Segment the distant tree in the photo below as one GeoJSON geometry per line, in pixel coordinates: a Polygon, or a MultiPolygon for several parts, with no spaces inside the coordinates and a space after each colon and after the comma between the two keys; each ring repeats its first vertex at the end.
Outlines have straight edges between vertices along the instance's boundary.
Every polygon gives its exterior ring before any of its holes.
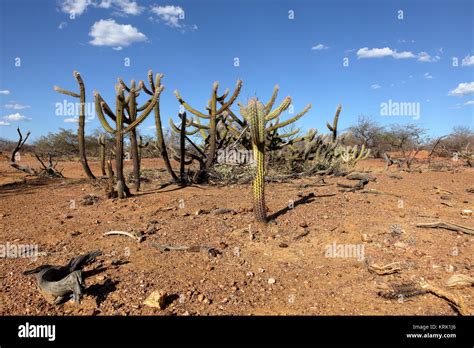
{"type": "Polygon", "coordinates": [[[384,128],[368,116],[360,115],[356,124],[348,128],[348,134],[346,136],[348,140],[350,139],[364,145],[368,148],[370,148],[375,158],[380,158],[384,150],[383,146],[384,144],[384,128]]]}

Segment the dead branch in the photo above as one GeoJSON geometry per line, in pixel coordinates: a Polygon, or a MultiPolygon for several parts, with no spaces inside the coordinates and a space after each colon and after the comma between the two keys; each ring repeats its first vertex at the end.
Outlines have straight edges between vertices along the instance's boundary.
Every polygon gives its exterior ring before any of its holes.
{"type": "Polygon", "coordinates": [[[446,283],[446,286],[451,287],[459,287],[470,286],[474,286],[474,278],[466,275],[460,274],[455,274],[449,278],[446,283]]]}
{"type": "Polygon", "coordinates": [[[460,232],[467,234],[474,235],[474,229],[464,226],[456,224],[439,221],[438,222],[430,223],[419,223],[415,226],[417,227],[424,228],[439,228],[460,232]]]}
{"type": "Polygon", "coordinates": [[[338,184],[336,185],[345,189],[339,191],[343,192],[354,192],[357,190],[362,190],[369,182],[369,180],[365,179],[361,179],[356,185],[352,185],[336,183],[338,184]]]}
{"type": "Polygon", "coordinates": [[[403,264],[400,262],[394,262],[389,264],[383,265],[379,265],[375,263],[371,263],[370,261],[366,260],[366,265],[369,271],[369,272],[374,273],[378,275],[387,275],[401,272],[402,269],[401,265],[403,264]]]}
{"type": "Polygon", "coordinates": [[[467,306],[466,306],[462,297],[446,291],[421,280],[420,284],[421,288],[434,295],[444,299],[448,301],[461,315],[471,315],[471,313],[467,306]]]}
{"type": "Polygon", "coordinates": [[[143,241],[143,236],[141,235],[136,235],[129,232],[123,231],[110,231],[103,234],[104,236],[113,235],[122,235],[127,236],[135,240],[140,243],[141,242],[143,241]]]}

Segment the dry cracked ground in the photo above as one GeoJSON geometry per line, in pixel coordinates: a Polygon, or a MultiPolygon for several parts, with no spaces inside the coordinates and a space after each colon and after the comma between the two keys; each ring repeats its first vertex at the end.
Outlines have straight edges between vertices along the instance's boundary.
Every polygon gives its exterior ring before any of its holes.
{"type": "MultiPolygon", "coordinates": [[[[474,186],[474,171],[464,168],[444,172],[398,173],[399,178],[388,175],[380,161],[370,160],[359,163],[359,169],[371,169],[376,180],[365,187],[382,193],[341,192],[336,183],[356,183],[343,178],[329,177],[323,182],[314,177],[296,180],[290,183],[272,183],[267,185],[267,204],[273,221],[265,227],[256,225],[252,216],[250,185],[177,187],[172,185],[160,188],[161,183],[168,180],[160,160],[144,160],[144,169],[154,169],[160,178],[144,183],[142,192],[127,200],[106,199],[102,188],[85,180],[78,162],[62,162],[66,179],[50,180],[27,178],[4,163],[0,163],[0,245],[38,245],[38,259],[23,257],[5,257],[0,259],[0,315],[458,315],[456,308],[445,299],[430,294],[393,298],[379,296],[398,284],[407,284],[424,280],[461,298],[468,309],[474,310],[474,287],[446,288],[446,281],[456,273],[473,277],[473,235],[442,229],[420,228],[415,224],[442,220],[474,228],[473,216],[460,214],[464,210],[473,210],[474,194],[468,190],[474,186]],[[34,277],[21,275],[23,271],[45,264],[66,264],[70,257],[100,249],[103,254],[87,268],[86,291],[80,305],[70,301],[58,306],[47,303],[36,286],[34,277]],[[165,309],[150,307],[143,303],[151,293],[158,290],[168,293],[165,309]],[[162,252],[156,245],[211,247],[218,253],[171,250],[162,252]],[[380,275],[369,270],[370,265],[387,265],[396,262],[398,272],[380,275]],[[144,234],[141,243],[126,236],[103,234],[115,230],[144,234]],[[327,248],[346,247],[344,254],[329,254],[327,248]],[[97,200],[83,201],[87,195],[98,196],[97,200]]],[[[97,163],[92,162],[93,171],[99,173],[97,163]]]]}

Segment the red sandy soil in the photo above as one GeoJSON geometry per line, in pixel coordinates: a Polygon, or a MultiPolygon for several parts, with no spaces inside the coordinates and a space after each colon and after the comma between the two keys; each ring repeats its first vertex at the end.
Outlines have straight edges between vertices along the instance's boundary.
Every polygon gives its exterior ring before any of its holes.
{"type": "MultiPolygon", "coordinates": [[[[37,244],[42,255],[35,261],[28,258],[0,258],[0,315],[298,315],[457,315],[446,300],[427,294],[399,301],[378,297],[378,292],[389,284],[424,280],[463,298],[467,307],[474,311],[474,292],[472,287],[449,289],[444,284],[451,275],[458,273],[473,276],[473,236],[440,229],[416,228],[417,223],[441,220],[474,228],[473,216],[461,216],[462,209],[474,210],[474,196],[465,189],[474,186],[474,171],[461,167],[445,172],[399,173],[401,180],[391,178],[383,169],[384,161],[368,160],[359,164],[359,169],[372,169],[378,181],[369,183],[366,188],[399,195],[401,199],[391,195],[340,192],[335,183],[356,183],[342,178],[326,177],[327,186],[315,186],[316,178],[307,178],[288,183],[268,183],[266,199],[270,214],[278,215],[266,228],[255,224],[252,211],[250,185],[177,187],[173,185],[159,189],[160,184],[169,180],[166,172],[160,172],[161,179],[144,183],[142,192],[126,200],[106,199],[102,188],[87,181],[78,162],[61,162],[66,179],[53,180],[29,178],[12,168],[4,160],[0,165],[0,243],[37,244]],[[73,256],[98,249],[104,253],[87,270],[99,268],[100,272],[86,279],[87,291],[80,305],[71,301],[59,306],[48,304],[39,292],[32,276],[23,276],[21,272],[45,264],[64,264],[73,256]],[[403,267],[401,273],[381,276],[369,272],[365,263],[354,258],[333,258],[325,256],[326,246],[333,243],[364,245],[365,258],[380,265],[402,261],[403,267]],[[203,245],[218,249],[222,254],[215,257],[199,252],[159,251],[153,243],[172,245],[203,245]],[[171,303],[163,310],[146,306],[142,303],[155,290],[167,291],[171,303]],[[102,236],[112,230],[143,232],[146,239],[140,243],[124,236],[102,236]],[[309,194],[338,193],[329,197],[317,197],[298,205],[298,200],[309,194]],[[88,194],[99,196],[100,200],[92,205],[81,205],[81,199],[88,194]],[[399,237],[390,235],[390,225],[398,224],[404,231],[399,237]],[[229,208],[235,212],[215,215],[215,208],[229,208]],[[434,186],[453,192],[437,192],[434,186]],[[285,209],[294,200],[294,209],[285,209]],[[249,227],[255,237],[250,239],[249,227]]],[[[145,159],[143,169],[163,168],[162,161],[145,159]]],[[[93,172],[99,173],[97,162],[92,162],[93,172]]],[[[32,164],[33,159],[21,159],[32,164]]]]}

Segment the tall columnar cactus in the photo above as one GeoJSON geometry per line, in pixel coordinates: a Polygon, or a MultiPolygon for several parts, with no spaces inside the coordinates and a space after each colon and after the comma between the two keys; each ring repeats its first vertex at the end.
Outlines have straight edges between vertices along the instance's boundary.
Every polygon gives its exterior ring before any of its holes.
{"type": "Polygon", "coordinates": [[[212,89],[211,99],[210,100],[207,107],[208,115],[205,114],[195,109],[184,101],[177,90],[175,92],[175,96],[184,108],[189,112],[199,118],[209,120],[208,126],[208,150],[205,161],[205,170],[208,171],[214,162],[217,148],[217,125],[220,120],[239,95],[242,85],[242,81],[238,80],[234,91],[228,101],[224,101],[229,93],[227,89],[222,96],[218,97],[218,82],[214,82],[212,89]],[[218,101],[221,105],[218,109],[217,105],[218,101]]]}
{"type": "Polygon", "coordinates": [[[99,150],[100,162],[101,172],[103,176],[106,176],[107,175],[106,170],[106,151],[105,134],[101,134],[98,138],[99,150]]]}
{"type": "Polygon", "coordinates": [[[291,103],[291,97],[286,97],[280,105],[272,111],[273,106],[276,99],[276,95],[278,91],[278,87],[276,86],[271,100],[265,105],[256,98],[251,98],[246,106],[239,104],[241,114],[248,123],[252,142],[252,146],[257,169],[255,178],[253,184],[253,191],[254,211],[257,222],[267,222],[265,202],[265,154],[267,134],[273,132],[294,122],[300,118],[312,107],[309,103],[304,110],[293,117],[285,121],[280,123],[278,119],[281,113],[287,109],[291,103]],[[276,124],[270,124],[267,128],[266,123],[276,119],[276,124]]]}
{"type": "MultiPolygon", "coordinates": [[[[94,92],[95,98],[96,111],[100,121],[105,130],[115,136],[116,144],[115,148],[117,189],[119,199],[131,196],[129,188],[127,187],[123,172],[123,137],[137,127],[151,112],[155,106],[164,87],[157,88],[153,95],[152,99],[148,101],[141,107],[136,109],[144,111],[132,121],[130,118],[126,118],[123,111],[128,107],[135,105],[124,97],[124,88],[120,83],[116,85],[116,112],[114,113],[103,99],[98,92],[94,92]],[[115,124],[115,128],[112,128],[105,117],[104,112],[115,124]]],[[[132,84],[129,93],[129,97],[134,100],[138,94],[139,88],[137,91],[132,84]]],[[[129,110],[129,115],[134,111],[129,110]]]]}
{"type": "Polygon", "coordinates": [[[80,108],[78,118],[78,133],[79,155],[81,163],[86,174],[89,179],[96,179],[90,168],[87,161],[85,145],[85,104],[86,100],[85,93],[85,87],[82,78],[78,72],[74,70],[73,75],[77,82],[79,87],[79,94],[61,88],[57,86],[54,86],[54,90],[57,92],[74,97],[79,99],[80,103],[80,108]]]}
{"type": "Polygon", "coordinates": [[[342,109],[342,106],[339,104],[336,110],[335,116],[334,117],[332,126],[329,122],[326,123],[327,127],[332,133],[332,140],[335,141],[337,140],[337,129],[339,117],[339,115],[342,109]]]}
{"type": "Polygon", "coordinates": [[[257,169],[255,178],[253,184],[254,212],[257,221],[266,223],[265,188],[265,118],[264,105],[255,98],[252,98],[248,103],[246,110],[244,111],[247,119],[250,125],[250,130],[253,148],[254,157],[257,169]]]}
{"type": "MultiPolygon", "coordinates": [[[[122,79],[118,79],[119,84],[123,87],[123,89],[129,93],[125,98],[125,102],[124,109],[128,116],[126,120],[130,123],[136,120],[138,111],[137,106],[136,97],[138,96],[138,92],[141,88],[136,88],[135,80],[132,80],[129,87],[124,83],[122,79]]],[[[136,127],[131,129],[129,134],[130,140],[130,153],[132,158],[134,186],[136,191],[139,191],[141,183],[140,176],[140,163],[138,143],[136,127]]]]}
{"type": "MultiPolygon", "coordinates": [[[[178,182],[179,180],[172,168],[163,134],[161,117],[160,110],[159,99],[154,107],[155,124],[156,128],[157,136],[157,145],[162,157],[165,164],[167,170],[171,176],[174,182],[178,182]]],[[[162,74],[156,74],[156,82],[153,81],[153,74],[152,70],[148,70],[148,80],[150,85],[150,89],[148,89],[143,81],[140,81],[140,86],[146,94],[153,95],[157,89],[161,88],[161,80],[164,75],[162,74]]]]}

